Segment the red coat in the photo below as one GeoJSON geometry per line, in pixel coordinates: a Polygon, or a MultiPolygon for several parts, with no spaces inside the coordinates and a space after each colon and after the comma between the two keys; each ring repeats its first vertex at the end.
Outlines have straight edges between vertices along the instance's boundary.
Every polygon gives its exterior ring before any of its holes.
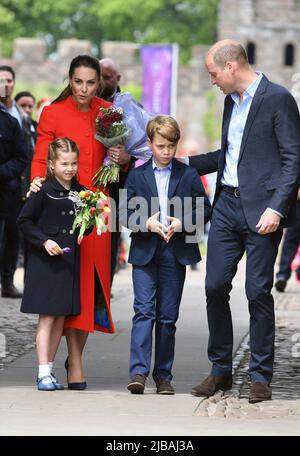
{"type": "MultiPolygon", "coordinates": [[[[92,189],[92,178],[102,163],[105,156],[105,147],[94,138],[95,132],[95,120],[100,107],[107,107],[112,104],[96,97],[92,99],[90,111],[86,112],[79,111],[76,104],[70,95],[67,99],[50,105],[43,109],[37,130],[38,136],[31,168],[31,178],[38,176],[45,176],[47,151],[49,143],[57,137],[68,137],[76,142],[79,148],[79,156],[78,179],[81,184],[87,188],[92,189]]],[[[112,333],[114,328],[110,310],[110,232],[97,236],[95,228],[93,232],[83,240],[81,246],[80,274],[81,298],[81,312],[78,316],[66,318],[65,328],[75,328],[90,332],[97,330],[112,333]],[[101,306],[95,314],[94,291],[95,287],[94,270],[96,270],[101,283],[106,305],[101,306]]]]}

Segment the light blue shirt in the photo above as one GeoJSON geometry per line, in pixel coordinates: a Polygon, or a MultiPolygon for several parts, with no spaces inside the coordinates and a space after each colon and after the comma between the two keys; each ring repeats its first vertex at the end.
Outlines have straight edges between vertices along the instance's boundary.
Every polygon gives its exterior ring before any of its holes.
{"type": "Polygon", "coordinates": [[[252,102],[254,96],[263,76],[262,73],[257,73],[258,75],[257,79],[247,88],[243,94],[243,100],[240,104],[240,97],[238,93],[232,93],[231,96],[234,103],[229,126],[227,140],[227,148],[225,158],[226,161],[221,182],[222,184],[237,188],[239,185],[237,172],[237,168],[241,144],[246,122],[252,102]]]}
{"type": "Polygon", "coordinates": [[[172,169],[172,161],[166,167],[162,168],[158,168],[155,162],[152,158],[152,164],[153,168],[158,192],[160,211],[160,222],[167,227],[170,223],[167,218],[168,212],[167,213],[168,207],[168,192],[170,177],[172,169]]]}
{"type": "Polygon", "coordinates": [[[17,120],[21,128],[22,128],[22,119],[19,111],[16,105],[15,99],[14,101],[13,99],[13,103],[11,108],[7,108],[7,110],[11,116],[12,116],[17,120]]]}

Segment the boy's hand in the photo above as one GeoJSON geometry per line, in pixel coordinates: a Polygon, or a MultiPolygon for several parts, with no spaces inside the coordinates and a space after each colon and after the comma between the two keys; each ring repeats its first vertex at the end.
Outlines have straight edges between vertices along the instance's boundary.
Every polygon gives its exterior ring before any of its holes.
{"type": "Polygon", "coordinates": [[[43,245],[49,255],[52,256],[59,255],[64,253],[63,251],[60,247],[55,241],[49,239],[43,243],[43,245]]]}
{"type": "Polygon", "coordinates": [[[29,191],[27,192],[26,196],[28,199],[30,195],[33,191],[33,193],[36,193],[41,190],[40,189],[42,186],[43,181],[45,181],[45,178],[35,177],[32,182],[31,182],[29,191]]]}
{"type": "Polygon", "coordinates": [[[160,223],[158,219],[159,219],[160,211],[159,211],[156,213],[148,219],[146,223],[146,227],[148,230],[149,231],[159,234],[165,241],[166,239],[166,237],[167,227],[161,223],[160,223]]]}
{"type": "Polygon", "coordinates": [[[169,242],[175,232],[181,232],[182,230],[182,224],[180,220],[174,217],[171,217],[167,216],[171,223],[170,224],[168,227],[167,231],[166,238],[165,237],[166,242],[169,242]]]}

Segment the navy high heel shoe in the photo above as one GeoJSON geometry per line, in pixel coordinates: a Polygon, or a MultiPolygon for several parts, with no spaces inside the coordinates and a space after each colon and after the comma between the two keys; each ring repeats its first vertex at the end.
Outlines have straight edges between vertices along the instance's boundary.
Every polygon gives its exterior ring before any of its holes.
{"type": "MultiPolygon", "coordinates": [[[[68,389],[71,390],[75,390],[82,391],[86,389],[87,388],[87,384],[85,380],[84,382],[77,382],[69,383],[68,381],[68,389]]],[[[67,374],[68,377],[69,364],[68,366],[68,357],[67,357],[64,364],[67,374]]]]}

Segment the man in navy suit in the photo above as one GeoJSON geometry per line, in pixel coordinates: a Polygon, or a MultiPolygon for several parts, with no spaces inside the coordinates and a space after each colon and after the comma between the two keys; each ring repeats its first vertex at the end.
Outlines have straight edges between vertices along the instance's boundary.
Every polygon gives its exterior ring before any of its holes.
{"type": "Polygon", "coordinates": [[[272,395],[270,384],[273,372],[275,323],[274,318],[274,302],[271,293],[275,261],[282,234],[282,228],[296,223],[296,202],[300,165],[300,119],[297,105],[291,94],[284,88],[269,81],[263,74],[256,72],[250,67],[245,50],[239,43],[231,40],[224,40],[215,44],[208,52],[205,63],[213,84],[218,86],[226,96],[224,106],[221,149],[201,156],[192,157],[189,162],[202,174],[217,171],[216,190],[208,244],[206,284],[207,310],[209,330],[208,355],[212,364],[211,375],[192,389],[192,395],[210,397],[218,390],[229,390],[232,385],[232,363],[233,333],[229,297],[238,263],[246,251],[246,294],[248,299],[250,316],[250,355],[249,372],[251,383],[249,402],[253,403],[271,399],[272,395]]]}
{"type": "Polygon", "coordinates": [[[194,230],[203,223],[203,209],[201,212],[199,203],[204,203],[204,220],[208,221],[210,214],[210,204],[196,170],[181,163],[174,159],[180,132],[177,122],[169,116],[159,116],[148,123],[147,133],[154,156],[146,164],[129,172],[125,185],[125,190],[120,203],[120,219],[123,225],[132,229],[132,239],[128,261],[133,264],[134,310],[130,355],[130,382],[126,388],[134,394],[143,394],[146,379],[150,371],[152,347],[152,332],[155,323],[155,360],[152,374],[157,387],[157,394],[174,394],[174,389],[171,383],[172,377],[171,371],[174,357],[176,323],[185,279],[186,265],[193,264],[201,260],[196,236],[192,236],[194,230]]]}
{"type": "Polygon", "coordinates": [[[226,96],[224,106],[221,150],[190,158],[190,164],[201,174],[218,171],[211,226],[208,243],[206,286],[208,324],[209,328],[208,356],[212,364],[211,375],[191,390],[193,395],[209,397],[217,391],[230,389],[232,385],[232,365],[233,333],[229,297],[238,263],[246,251],[246,294],[249,302],[250,322],[250,355],[249,372],[251,383],[249,402],[253,403],[271,399],[271,382],[273,370],[275,325],[274,318],[274,303],[271,293],[275,261],[282,234],[282,228],[296,223],[296,199],[300,168],[300,121],[298,107],[292,95],[284,88],[271,82],[261,73],[256,72],[250,67],[245,50],[239,43],[231,40],[224,40],[215,44],[208,52],[205,63],[213,84],[218,86],[226,96]]]}

